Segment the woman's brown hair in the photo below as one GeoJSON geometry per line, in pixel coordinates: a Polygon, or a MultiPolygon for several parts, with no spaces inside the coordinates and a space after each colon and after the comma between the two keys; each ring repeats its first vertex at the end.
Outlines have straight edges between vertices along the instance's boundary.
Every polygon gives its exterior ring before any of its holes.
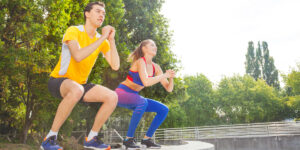
{"type": "Polygon", "coordinates": [[[142,52],[142,47],[144,47],[146,45],[151,41],[153,40],[150,39],[146,39],[148,40],[143,40],[139,45],[129,56],[127,60],[130,62],[134,62],[139,59],[139,58],[144,57],[143,50],[142,52]]]}

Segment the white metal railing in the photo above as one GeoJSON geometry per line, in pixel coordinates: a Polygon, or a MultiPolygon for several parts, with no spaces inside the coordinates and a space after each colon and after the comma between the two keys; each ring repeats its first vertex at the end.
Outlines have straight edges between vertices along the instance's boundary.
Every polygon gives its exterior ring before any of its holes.
{"type": "Polygon", "coordinates": [[[173,140],[197,140],[201,139],[224,138],[229,138],[254,137],[269,136],[292,135],[300,135],[300,121],[296,122],[274,122],[262,123],[240,124],[230,125],[208,126],[191,127],[177,128],[173,128],[157,129],[155,136],[156,139],[173,140]]]}
{"type": "MultiPolygon", "coordinates": [[[[296,122],[273,122],[261,123],[239,124],[229,125],[207,126],[188,127],[178,128],[170,128],[158,129],[155,133],[153,138],[156,140],[199,140],[204,139],[227,138],[232,138],[255,137],[273,136],[290,135],[300,135],[300,121],[296,122]]],[[[118,143],[122,142],[123,138],[121,137],[125,137],[127,132],[125,131],[117,131],[113,129],[112,130],[102,131],[104,135],[104,141],[111,143],[117,142],[118,143]]],[[[145,134],[145,132],[136,132],[135,134],[137,141],[141,140],[145,134]]],[[[80,132],[84,133],[87,131],[75,131],[72,133],[80,132]]]]}

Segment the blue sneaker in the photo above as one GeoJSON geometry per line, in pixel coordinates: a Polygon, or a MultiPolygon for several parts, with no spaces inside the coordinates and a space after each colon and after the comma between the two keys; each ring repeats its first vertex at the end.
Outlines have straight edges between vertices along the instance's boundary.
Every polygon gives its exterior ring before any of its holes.
{"type": "Polygon", "coordinates": [[[41,150],[63,150],[63,148],[59,146],[56,142],[57,142],[56,140],[56,136],[54,135],[52,136],[51,136],[47,139],[45,138],[40,147],[41,150]]]}
{"type": "Polygon", "coordinates": [[[103,143],[100,139],[100,137],[96,136],[94,138],[89,141],[86,139],[88,139],[86,136],[84,143],[84,148],[86,148],[96,150],[110,150],[111,148],[110,146],[103,143]]]}

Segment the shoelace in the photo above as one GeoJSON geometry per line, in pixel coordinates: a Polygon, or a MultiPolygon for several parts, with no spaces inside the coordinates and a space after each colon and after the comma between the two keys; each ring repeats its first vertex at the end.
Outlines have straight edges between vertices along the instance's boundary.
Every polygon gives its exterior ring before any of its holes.
{"type": "Polygon", "coordinates": [[[101,145],[102,144],[104,143],[100,140],[100,136],[96,136],[95,139],[96,142],[101,145]]]}
{"type": "Polygon", "coordinates": [[[48,143],[50,142],[51,145],[57,145],[57,140],[54,138],[50,138],[45,142],[48,143]]]}
{"type": "Polygon", "coordinates": [[[135,138],[130,138],[127,140],[132,141],[133,144],[136,144],[136,142],[135,138]]]}
{"type": "Polygon", "coordinates": [[[155,144],[151,138],[149,139],[148,140],[150,144],[151,142],[151,145],[157,145],[156,142],[155,144]]]}

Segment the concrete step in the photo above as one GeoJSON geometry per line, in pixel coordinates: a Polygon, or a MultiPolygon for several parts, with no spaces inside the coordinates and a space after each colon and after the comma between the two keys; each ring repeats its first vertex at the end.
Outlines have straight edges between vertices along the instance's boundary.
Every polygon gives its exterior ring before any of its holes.
{"type": "Polygon", "coordinates": [[[213,145],[209,143],[198,141],[185,141],[188,143],[183,145],[170,146],[172,145],[168,146],[170,145],[167,146],[163,145],[161,149],[162,150],[215,150],[214,145],[213,145]]]}
{"type": "MultiPolygon", "coordinates": [[[[213,144],[203,142],[199,141],[185,141],[183,142],[187,144],[179,145],[162,145],[162,148],[158,150],[215,150],[215,148],[213,144]]],[[[117,149],[122,150],[123,150],[125,149],[119,148],[117,149]]],[[[139,149],[142,150],[144,150],[144,148],[139,149]]],[[[150,148],[146,150],[151,150],[150,148]]],[[[114,149],[113,147],[112,149],[114,149]]]]}

